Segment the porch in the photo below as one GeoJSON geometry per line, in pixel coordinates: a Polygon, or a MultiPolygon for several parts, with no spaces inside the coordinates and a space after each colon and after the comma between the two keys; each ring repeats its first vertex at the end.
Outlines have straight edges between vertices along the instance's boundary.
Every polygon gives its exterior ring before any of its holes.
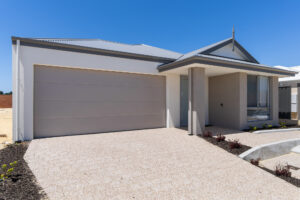
{"type": "Polygon", "coordinates": [[[189,133],[197,135],[202,134],[206,125],[212,125],[237,130],[241,130],[249,128],[249,126],[256,126],[260,127],[265,124],[272,125],[278,125],[278,76],[271,73],[256,71],[229,68],[218,65],[199,64],[191,64],[165,72],[167,77],[167,127],[187,127],[189,133]],[[252,83],[256,80],[255,84],[252,83]]]}

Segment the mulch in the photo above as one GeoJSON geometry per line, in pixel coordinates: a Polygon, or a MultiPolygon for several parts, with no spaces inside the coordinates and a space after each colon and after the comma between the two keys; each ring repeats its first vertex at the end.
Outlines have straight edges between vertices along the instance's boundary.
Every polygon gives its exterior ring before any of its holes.
{"type": "Polygon", "coordinates": [[[29,142],[24,142],[22,143],[18,143],[10,145],[0,151],[0,164],[8,164],[15,161],[19,161],[18,162],[12,174],[4,181],[0,182],[0,200],[9,200],[16,199],[29,200],[48,199],[45,193],[42,189],[37,183],[35,177],[30,169],[27,164],[23,157],[28,147],[29,142]]]}
{"type": "Polygon", "coordinates": [[[213,137],[203,137],[203,139],[204,139],[212,144],[213,144],[225,150],[226,151],[235,155],[239,155],[244,152],[252,148],[252,147],[243,144],[242,143],[240,148],[237,148],[231,149],[229,143],[230,145],[230,142],[225,140],[226,141],[223,141],[217,142],[215,138],[213,137]]]}

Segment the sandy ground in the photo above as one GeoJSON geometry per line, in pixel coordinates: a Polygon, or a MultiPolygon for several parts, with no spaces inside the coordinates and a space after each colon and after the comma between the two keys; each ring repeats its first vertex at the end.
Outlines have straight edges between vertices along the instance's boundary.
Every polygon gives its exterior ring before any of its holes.
{"type": "Polygon", "coordinates": [[[0,135],[1,135],[0,139],[0,143],[7,142],[5,141],[11,142],[12,140],[12,108],[0,108],[0,135]],[[2,135],[6,135],[6,137],[2,137],[2,135]]]}
{"type": "Polygon", "coordinates": [[[196,136],[189,136],[187,131],[179,129],[164,129],[155,129],[121,132],[40,139],[32,140],[26,153],[25,158],[38,181],[51,199],[183,199],[220,199],[224,200],[231,199],[277,199],[300,199],[300,189],[273,175],[215,146],[196,136]]]}
{"type": "Polygon", "coordinates": [[[243,144],[248,146],[253,147],[260,145],[279,141],[284,140],[298,138],[300,139],[300,131],[295,131],[287,132],[289,131],[283,132],[278,132],[262,133],[258,134],[247,132],[238,131],[216,127],[208,127],[205,129],[212,131],[215,135],[219,133],[226,135],[226,139],[228,140],[229,139],[234,140],[232,139],[237,139],[243,144]]]}

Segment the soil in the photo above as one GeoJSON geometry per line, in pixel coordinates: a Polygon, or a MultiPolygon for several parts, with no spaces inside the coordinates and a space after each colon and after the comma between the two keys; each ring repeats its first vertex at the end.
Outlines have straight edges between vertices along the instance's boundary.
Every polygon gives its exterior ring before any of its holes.
{"type": "Polygon", "coordinates": [[[35,177],[31,171],[23,157],[29,145],[28,141],[23,143],[18,143],[10,145],[0,151],[0,164],[8,164],[12,162],[17,161],[18,162],[12,174],[4,181],[0,181],[0,200],[7,200],[16,199],[29,200],[48,199],[45,193],[42,189],[37,183],[35,177]]]}
{"type": "Polygon", "coordinates": [[[218,146],[223,149],[230,153],[234,154],[235,155],[239,155],[244,152],[250,149],[252,147],[248,146],[242,144],[241,143],[240,148],[235,148],[231,149],[229,143],[230,145],[230,142],[225,140],[226,141],[223,141],[217,142],[215,137],[203,137],[205,140],[217,146],[218,146]]]}
{"type": "Polygon", "coordinates": [[[0,95],[0,108],[12,108],[12,95],[0,95]]]}

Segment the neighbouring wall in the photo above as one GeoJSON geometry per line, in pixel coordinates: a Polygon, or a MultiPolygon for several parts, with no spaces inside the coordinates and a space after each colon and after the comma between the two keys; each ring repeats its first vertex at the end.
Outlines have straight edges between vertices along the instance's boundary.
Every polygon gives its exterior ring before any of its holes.
{"type": "Polygon", "coordinates": [[[247,75],[244,73],[234,73],[230,74],[212,77],[209,78],[209,120],[212,125],[235,129],[242,129],[247,123],[247,75]]]}

